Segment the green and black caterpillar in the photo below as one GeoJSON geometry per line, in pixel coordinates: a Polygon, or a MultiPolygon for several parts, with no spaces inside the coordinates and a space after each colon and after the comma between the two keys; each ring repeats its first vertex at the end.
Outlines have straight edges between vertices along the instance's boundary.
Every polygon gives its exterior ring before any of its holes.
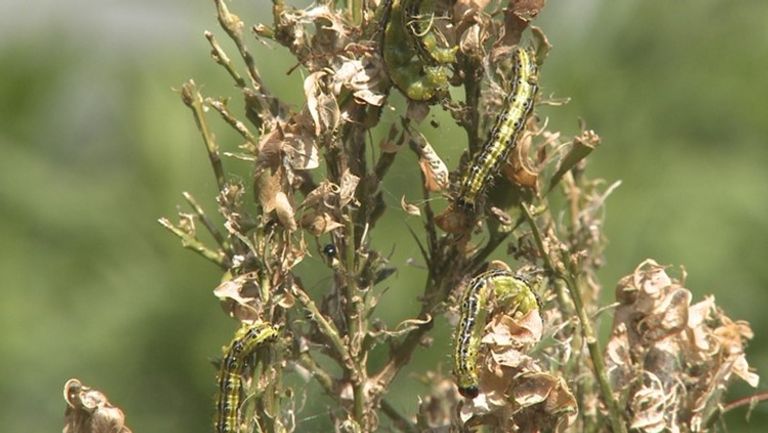
{"type": "Polygon", "coordinates": [[[251,325],[243,325],[236,333],[232,341],[225,349],[218,377],[218,389],[216,407],[215,429],[217,433],[238,433],[240,429],[240,410],[242,387],[242,376],[248,356],[252,354],[256,348],[274,339],[277,335],[277,328],[264,322],[257,322],[251,325]]]}
{"type": "Polygon", "coordinates": [[[502,109],[496,118],[495,123],[482,147],[472,158],[470,163],[462,174],[458,191],[455,197],[455,202],[458,208],[469,213],[476,213],[478,203],[512,150],[515,146],[533,110],[535,97],[538,89],[536,61],[532,52],[518,47],[512,52],[513,68],[513,78],[511,88],[503,103],[502,109]]]}
{"type": "Polygon", "coordinates": [[[526,314],[539,306],[536,296],[528,283],[518,276],[507,270],[490,270],[475,277],[470,281],[464,292],[460,306],[460,318],[455,331],[453,347],[453,371],[459,392],[465,397],[473,398],[479,395],[478,380],[478,356],[484,328],[487,321],[489,312],[495,307],[504,308],[505,313],[514,312],[526,314]]]}
{"type": "Polygon", "coordinates": [[[447,94],[450,70],[449,65],[455,62],[457,47],[441,47],[433,26],[434,14],[423,12],[434,6],[434,0],[384,0],[382,22],[384,29],[384,35],[382,45],[382,54],[391,82],[408,98],[417,101],[432,101],[447,94]]]}

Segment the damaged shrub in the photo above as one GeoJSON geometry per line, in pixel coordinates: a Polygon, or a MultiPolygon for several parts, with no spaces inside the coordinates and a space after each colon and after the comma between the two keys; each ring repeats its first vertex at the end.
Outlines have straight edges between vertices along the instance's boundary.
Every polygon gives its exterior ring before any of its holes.
{"type": "Polygon", "coordinates": [[[192,79],[180,86],[181,101],[190,109],[209,157],[218,192],[215,199],[224,224],[217,226],[193,196],[183,194],[190,210],[179,214],[178,221],[160,220],[185,246],[220,267],[224,278],[213,291],[238,326],[234,338],[221,336],[227,343],[219,368],[216,427],[218,432],[287,432],[301,430],[296,423],[308,390],[291,388],[284,379],[288,374],[315,381],[334,404],[326,412],[336,431],[468,431],[484,425],[488,432],[696,432],[709,430],[722,413],[723,391],[734,374],[756,387],[757,377],[747,366],[743,346],[752,334],[747,322],[732,321],[714,305],[712,297],[691,305],[692,294],[651,260],[620,281],[613,309],[599,305],[602,286],[595,272],[603,265],[605,200],[620,184],[587,177],[587,157],[600,146],[600,136],[582,124],[578,135],[566,137],[541,116],[540,108],[562,106],[540,76],[551,47],[543,31],[532,24],[544,1],[355,0],[318,2],[304,9],[274,0],[271,21],[248,26],[221,0],[214,1],[227,44],[221,44],[212,32],[205,32],[213,59],[232,80],[244,111],[235,113],[227,97],[206,97],[192,79]],[[376,223],[383,218],[417,220],[410,245],[420,256],[408,260],[423,267],[423,290],[408,300],[419,304],[419,312],[390,328],[377,319],[376,308],[399,264],[388,260],[387,236],[376,223]],[[387,394],[402,370],[429,340],[438,315],[455,325],[452,374],[444,374],[442,367],[416,375],[423,389],[417,409],[402,414],[387,394]],[[303,76],[304,105],[292,108],[264,84],[249,45],[255,40],[289,50],[303,76]],[[429,143],[426,118],[432,110],[445,110],[467,136],[449,143],[429,143]],[[390,172],[419,172],[422,182],[393,204],[384,194],[390,172]],[[316,280],[296,269],[309,255],[321,258],[326,266],[323,290],[309,290],[316,280]],[[215,114],[237,133],[241,143],[219,144],[208,122],[215,114]],[[615,319],[605,351],[595,332],[598,318],[609,313],[615,319]],[[250,164],[251,176],[241,180],[226,169],[229,164],[250,164]],[[395,112],[396,122],[381,114],[396,101],[406,101],[407,109],[395,112]],[[463,150],[459,163],[447,164],[450,144],[463,150]],[[373,351],[382,346],[388,350],[374,363],[373,351]],[[414,165],[400,155],[413,151],[418,162],[414,165]],[[504,260],[489,261],[493,253],[504,260]],[[374,133],[384,137],[374,144],[374,133]]]}

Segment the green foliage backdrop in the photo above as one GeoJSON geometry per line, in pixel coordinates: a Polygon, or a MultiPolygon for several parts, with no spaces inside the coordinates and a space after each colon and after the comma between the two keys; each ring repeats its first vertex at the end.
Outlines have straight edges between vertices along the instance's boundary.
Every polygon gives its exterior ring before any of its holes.
{"type": "MultiPolygon", "coordinates": [[[[137,432],[205,431],[209,426],[215,373],[209,362],[230,337],[234,325],[224,318],[211,291],[217,283],[217,269],[187,251],[155,222],[158,217],[175,214],[181,191],[190,191],[212,210],[214,189],[204,150],[188,112],[171,88],[192,77],[212,94],[227,94],[230,84],[223,72],[209,60],[203,29],[218,30],[211,1],[60,2],[9,1],[0,6],[0,281],[2,296],[0,303],[0,417],[7,432],[49,432],[61,429],[64,406],[60,393],[65,380],[74,376],[102,390],[127,413],[128,424],[137,432]]],[[[768,32],[768,4],[764,0],[675,2],[585,0],[574,2],[552,0],[536,23],[545,29],[554,47],[542,73],[543,92],[573,97],[567,108],[540,111],[562,126],[582,118],[604,138],[590,165],[591,175],[624,182],[609,200],[607,265],[600,275],[609,287],[647,256],[669,264],[684,264],[689,273],[688,284],[698,298],[712,292],[731,316],[748,320],[757,334],[748,351],[751,366],[768,375],[768,265],[768,120],[768,32]]],[[[405,264],[416,252],[401,219],[389,218],[379,230],[388,234],[378,245],[394,245],[393,263],[400,268],[380,312],[391,324],[404,315],[415,293],[412,281],[421,271],[405,264]]],[[[256,47],[258,65],[269,85],[296,104],[301,104],[301,72],[286,76],[290,59],[279,49],[256,47]]],[[[413,367],[447,364],[447,326],[442,323],[431,349],[419,351],[413,367]]],[[[393,206],[417,179],[413,161],[404,156],[392,170],[404,170],[398,184],[386,185],[393,206]]],[[[732,432],[760,432],[768,422],[768,405],[756,408],[750,425],[743,422],[743,410],[728,416],[732,432]]],[[[301,432],[326,429],[323,401],[308,405],[299,419],[301,432]]],[[[406,373],[396,384],[393,401],[405,409],[414,406],[417,389],[406,373]]],[[[268,15],[268,2],[238,1],[238,13],[248,11],[247,23],[268,15]]],[[[308,258],[304,266],[316,291],[328,284],[316,259],[308,258]]],[[[459,149],[451,130],[436,129],[429,138],[438,147],[459,149]]],[[[220,143],[233,149],[239,141],[222,133],[220,143]]],[[[730,400],[751,390],[736,386],[730,400]]]]}

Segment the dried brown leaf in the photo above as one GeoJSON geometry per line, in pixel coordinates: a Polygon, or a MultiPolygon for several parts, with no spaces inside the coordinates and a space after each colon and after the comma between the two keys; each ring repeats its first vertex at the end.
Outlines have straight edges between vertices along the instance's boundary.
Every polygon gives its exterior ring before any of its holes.
{"type": "Polygon", "coordinates": [[[681,430],[700,431],[703,422],[718,410],[725,389],[732,375],[738,376],[754,387],[758,382],[758,376],[750,371],[744,353],[745,342],[752,337],[752,330],[746,322],[732,320],[716,307],[713,298],[691,305],[692,293],[682,286],[683,281],[670,277],[664,267],[652,260],[646,260],[638,266],[634,273],[621,279],[615,293],[620,304],[615,313],[612,334],[607,347],[606,362],[616,391],[628,393],[627,410],[631,417],[631,427],[646,433],[681,430]]]}
{"type": "Polygon", "coordinates": [[[455,234],[467,232],[471,226],[473,221],[471,217],[464,212],[457,210],[454,206],[450,206],[435,217],[435,222],[437,226],[446,232],[455,234]]]}
{"type": "Polygon", "coordinates": [[[258,275],[256,272],[251,272],[229,279],[225,279],[213,290],[213,294],[221,301],[221,306],[228,315],[242,321],[250,321],[262,319],[262,306],[260,289],[258,275]]]}
{"type": "Polygon", "coordinates": [[[316,136],[320,136],[324,134],[331,134],[339,127],[341,116],[340,110],[335,98],[325,92],[325,80],[328,74],[324,71],[319,71],[311,74],[304,80],[304,91],[307,102],[307,108],[315,125],[314,132],[316,136]]]}
{"type": "Polygon", "coordinates": [[[478,58],[482,56],[483,47],[482,43],[486,37],[480,24],[474,24],[475,15],[467,16],[467,19],[466,23],[468,26],[467,30],[462,33],[459,42],[459,47],[461,52],[467,54],[474,54],[474,56],[478,58]]]}
{"type": "Polygon", "coordinates": [[[281,192],[280,177],[279,175],[271,175],[267,172],[263,172],[255,179],[259,202],[263,207],[265,214],[275,209],[275,198],[278,192],[281,192]]]}
{"type": "Polygon", "coordinates": [[[274,198],[274,209],[278,219],[283,226],[290,232],[297,230],[297,225],[294,217],[295,213],[288,197],[283,191],[278,191],[274,198]]]}
{"type": "Polygon", "coordinates": [[[537,192],[538,188],[538,172],[528,163],[528,156],[532,141],[532,135],[526,134],[520,139],[519,143],[511,153],[506,163],[502,168],[504,176],[510,181],[523,187],[530,188],[537,192]]]}
{"type": "Polygon", "coordinates": [[[283,190],[283,177],[279,171],[273,175],[266,171],[256,178],[256,185],[258,193],[258,198],[263,208],[265,213],[275,211],[277,218],[284,227],[290,231],[294,231],[298,228],[294,218],[295,212],[288,196],[283,190]]]}
{"type": "Polygon", "coordinates": [[[103,393],[84,385],[77,379],[69,379],[64,386],[64,398],[66,402],[64,433],[131,433],[130,429],[125,425],[125,417],[121,410],[111,404],[103,393]]]}
{"type": "Polygon", "coordinates": [[[383,72],[381,63],[376,63],[371,55],[366,55],[359,59],[340,57],[338,59],[342,64],[336,68],[332,77],[332,87],[335,94],[340,95],[342,88],[350,89],[357,100],[373,106],[382,106],[386,99],[386,94],[380,91],[383,72]]]}
{"type": "Polygon", "coordinates": [[[562,159],[558,168],[550,180],[547,191],[551,191],[560,181],[565,173],[569,172],[572,169],[581,161],[589,155],[600,143],[600,138],[593,130],[586,130],[573,139],[573,144],[566,155],[562,159]]]}
{"type": "Polygon", "coordinates": [[[301,208],[312,208],[320,210],[326,210],[333,209],[333,198],[337,197],[339,191],[339,187],[333,183],[327,180],[323,180],[319,185],[306,196],[300,207],[301,208]]]}
{"type": "Polygon", "coordinates": [[[401,207],[407,214],[415,216],[419,216],[421,215],[421,211],[420,210],[417,206],[407,202],[404,195],[403,197],[402,195],[401,202],[401,207]]]}
{"type": "Polygon", "coordinates": [[[535,18],[544,6],[546,0],[511,0],[508,9],[515,15],[526,21],[530,21],[535,18]]]}
{"type": "Polygon", "coordinates": [[[513,46],[519,44],[522,33],[528,26],[531,21],[536,17],[544,5],[544,0],[511,0],[505,12],[504,31],[504,36],[500,39],[500,43],[509,46],[513,46]]]}
{"type": "Polygon", "coordinates": [[[262,135],[259,141],[258,146],[259,153],[257,161],[257,167],[261,169],[271,168],[272,170],[280,166],[281,154],[285,138],[282,124],[277,124],[275,128],[262,135]]]}
{"type": "Polygon", "coordinates": [[[486,328],[486,333],[481,342],[502,346],[528,347],[539,342],[543,334],[543,322],[538,309],[533,309],[523,316],[517,318],[503,314],[495,315],[486,328]]]}
{"type": "Polygon", "coordinates": [[[352,173],[348,168],[342,175],[341,177],[339,189],[339,202],[341,207],[346,206],[351,203],[357,204],[355,198],[355,194],[360,178],[352,173]]]}
{"type": "Polygon", "coordinates": [[[512,226],[514,222],[511,216],[505,211],[495,206],[491,206],[489,210],[489,214],[502,226],[498,230],[506,232],[510,231],[512,226]]]}
{"type": "Polygon", "coordinates": [[[425,186],[428,191],[436,192],[446,190],[449,185],[449,171],[446,165],[438,155],[430,144],[422,136],[419,142],[420,146],[415,146],[419,155],[419,164],[425,179],[425,186]]]}
{"type": "Polygon", "coordinates": [[[310,231],[313,235],[318,236],[343,227],[343,224],[336,221],[333,218],[328,212],[317,212],[313,211],[303,215],[301,219],[301,226],[310,231]]]}

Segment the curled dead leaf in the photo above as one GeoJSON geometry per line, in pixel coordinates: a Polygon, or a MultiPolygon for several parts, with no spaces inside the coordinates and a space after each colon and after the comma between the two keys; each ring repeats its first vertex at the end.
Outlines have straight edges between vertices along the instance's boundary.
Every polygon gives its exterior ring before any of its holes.
{"type": "Polygon", "coordinates": [[[333,209],[333,200],[339,191],[339,187],[333,183],[327,180],[323,180],[319,185],[306,196],[300,207],[302,209],[310,208],[321,209],[333,209]]]}
{"type": "Polygon", "coordinates": [[[284,227],[290,231],[295,231],[297,227],[294,217],[294,211],[287,194],[283,190],[282,181],[283,177],[279,171],[273,175],[266,171],[255,179],[259,201],[263,208],[265,213],[275,211],[277,218],[284,227]]]}
{"type": "Polygon", "coordinates": [[[77,379],[70,379],[65,383],[63,392],[66,403],[64,433],[131,433],[130,429],[125,425],[125,417],[121,410],[111,404],[103,393],[84,385],[77,379]]]}
{"type": "Polygon", "coordinates": [[[446,190],[449,186],[449,171],[446,165],[438,155],[430,144],[422,136],[415,147],[419,156],[419,164],[425,179],[425,186],[428,191],[434,192],[446,190]]]}
{"type": "Polygon", "coordinates": [[[309,230],[313,235],[318,236],[343,227],[342,224],[334,220],[332,216],[327,212],[317,212],[313,211],[303,215],[301,219],[301,226],[305,229],[309,230]]]}
{"type": "Polygon", "coordinates": [[[537,192],[538,188],[538,172],[528,163],[528,156],[532,141],[532,136],[529,134],[524,134],[519,143],[512,151],[506,163],[502,168],[503,175],[510,181],[520,186],[530,188],[537,192]]]}
{"type": "Polygon", "coordinates": [[[467,232],[471,227],[474,221],[472,217],[452,206],[449,206],[435,217],[435,222],[437,226],[446,232],[455,234],[467,232]]]}
{"type": "Polygon", "coordinates": [[[283,192],[279,190],[274,199],[274,209],[278,218],[281,223],[287,230],[292,232],[297,230],[297,225],[294,216],[295,213],[287,195],[283,192]]]}
{"type": "Polygon", "coordinates": [[[355,198],[355,194],[360,178],[352,173],[349,169],[344,171],[341,177],[339,189],[339,202],[342,207],[352,203],[358,204],[355,198]]]}
{"type": "Polygon", "coordinates": [[[538,14],[544,6],[546,0],[511,0],[508,9],[512,13],[524,20],[529,21],[533,20],[538,14]]]}
{"type": "Polygon", "coordinates": [[[401,207],[407,214],[415,216],[419,216],[422,214],[421,213],[420,209],[416,206],[406,201],[405,196],[402,196],[401,201],[401,207]]]}
{"type": "Polygon", "coordinates": [[[459,48],[462,53],[470,53],[478,58],[482,57],[482,41],[484,38],[482,27],[478,24],[474,23],[474,15],[471,16],[467,15],[467,20],[463,23],[468,26],[466,30],[462,34],[459,41],[459,48]]]}
{"type": "Polygon", "coordinates": [[[507,272],[511,272],[512,270],[510,266],[505,262],[501,260],[493,260],[488,263],[487,269],[490,271],[491,270],[497,270],[507,272]]]}
{"type": "Polygon", "coordinates": [[[386,99],[386,94],[381,91],[382,86],[381,82],[384,75],[383,64],[374,57],[368,54],[364,54],[361,58],[349,58],[341,56],[337,57],[341,65],[335,65],[335,70],[332,79],[332,85],[334,93],[338,96],[343,88],[351,90],[353,95],[357,100],[373,106],[382,106],[386,99]]]}
{"type": "Polygon", "coordinates": [[[328,75],[326,71],[318,71],[308,75],[304,82],[304,91],[307,102],[307,108],[314,123],[315,127],[314,131],[316,136],[333,133],[340,124],[341,115],[340,110],[335,98],[325,92],[325,80],[328,75]]]}
{"type": "Polygon", "coordinates": [[[489,214],[502,226],[498,228],[500,232],[509,232],[512,228],[514,222],[511,216],[507,212],[496,206],[491,206],[489,210],[489,214]]]}
{"type": "Polygon", "coordinates": [[[573,143],[566,155],[562,158],[556,171],[550,179],[547,191],[551,191],[561,180],[563,176],[575,167],[595,149],[600,144],[600,138],[593,130],[584,130],[581,134],[573,139],[573,143]]]}
{"type": "Polygon", "coordinates": [[[526,347],[529,349],[540,341],[543,334],[543,322],[540,313],[538,309],[534,309],[521,317],[515,317],[504,314],[500,314],[495,316],[486,327],[486,333],[481,342],[498,346],[526,347]]]}
{"type": "Polygon", "coordinates": [[[224,280],[213,290],[213,294],[221,301],[221,306],[228,315],[242,321],[248,321],[259,320],[263,318],[261,296],[259,281],[259,275],[255,272],[251,272],[232,278],[225,276],[224,280]]]}
{"type": "Polygon", "coordinates": [[[505,11],[504,31],[504,35],[500,42],[509,46],[516,45],[520,43],[522,32],[528,27],[530,22],[536,17],[545,4],[544,0],[511,0],[509,6],[505,11]]]}

